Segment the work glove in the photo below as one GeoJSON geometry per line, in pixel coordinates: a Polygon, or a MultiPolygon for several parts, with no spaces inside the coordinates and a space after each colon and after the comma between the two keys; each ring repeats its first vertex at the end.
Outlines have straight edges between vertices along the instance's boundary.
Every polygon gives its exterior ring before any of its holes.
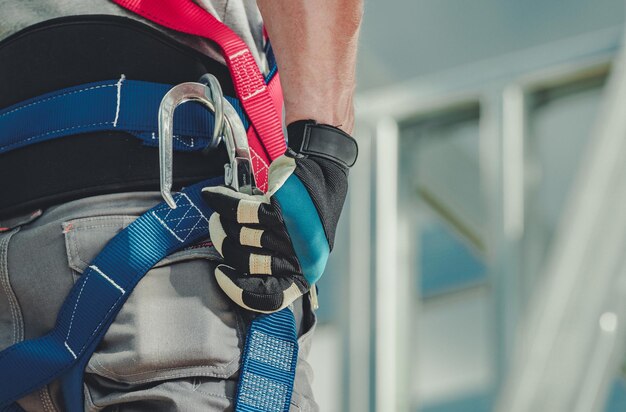
{"type": "Polygon", "coordinates": [[[263,195],[247,195],[223,186],[203,188],[203,198],[214,211],[209,220],[210,237],[216,249],[224,259],[224,263],[217,266],[215,274],[218,285],[239,306],[255,312],[270,313],[281,310],[308,291],[320,279],[333,246],[336,227],[347,193],[349,168],[356,162],[358,148],[356,141],[350,136],[337,128],[307,120],[292,123],[287,127],[288,147],[286,153],[271,164],[268,179],[268,191],[263,195]]]}

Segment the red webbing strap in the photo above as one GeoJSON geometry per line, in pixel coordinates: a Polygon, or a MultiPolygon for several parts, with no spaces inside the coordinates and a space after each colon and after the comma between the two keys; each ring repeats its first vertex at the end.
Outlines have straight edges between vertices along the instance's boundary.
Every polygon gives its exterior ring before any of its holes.
{"type": "MultiPolygon", "coordinates": [[[[264,154],[261,142],[257,136],[254,128],[250,127],[248,130],[248,137],[255,176],[257,186],[264,192],[267,190],[268,175],[269,169],[269,162],[256,154],[259,153],[264,154]]],[[[278,112],[282,112],[283,98],[279,75],[277,72],[267,85],[271,97],[275,107],[278,112]]]]}
{"type": "Polygon", "coordinates": [[[213,41],[221,48],[231,74],[237,95],[256,132],[248,134],[251,146],[257,156],[264,157],[266,153],[269,159],[259,159],[265,163],[284,154],[286,147],[282,127],[282,120],[278,113],[282,110],[282,96],[280,106],[275,105],[277,78],[272,81],[274,100],[247,45],[233,31],[191,0],[111,0],[119,5],[158,24],[177,31],[206,38],[213,41]],[[265,153],[258,151],[261,145],[265,153]],[[260,142],[254,141],[260,137],[260,142]]]}

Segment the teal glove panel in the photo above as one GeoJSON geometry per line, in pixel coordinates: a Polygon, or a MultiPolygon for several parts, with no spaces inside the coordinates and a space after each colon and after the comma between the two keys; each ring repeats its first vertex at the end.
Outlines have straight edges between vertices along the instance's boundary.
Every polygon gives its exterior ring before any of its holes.
{"type": "MultiPolygon", "coordinates": [[[[290,148],[287,153],[273,162],[269,172],[269,191],[263,195],[246,195],[225,187],[210,187],[203,190],[204,199],[216,212],[211,216],[209,226],[211,238],[216,248],[224,259],[224,264],[217,266],[215,273],[218,284],[230,298],[240,306],[253,311],[269,313],[282,309],[307,292],[322,276],[331,250],[336,226],[347,191],[348,167],[345,162],[334,160],[331,152],[329,156],[304,155],[290,148]]],[[[356,145],[353,139],[341,132],[336,132],[337,136],[325,136],[331,144],[335,138],[339,144],[356,145]]],[[[337,129],[323,125],[324,134],[337,129]]],[[[356,154],[356,147],[350,148],[356,154]]]]}

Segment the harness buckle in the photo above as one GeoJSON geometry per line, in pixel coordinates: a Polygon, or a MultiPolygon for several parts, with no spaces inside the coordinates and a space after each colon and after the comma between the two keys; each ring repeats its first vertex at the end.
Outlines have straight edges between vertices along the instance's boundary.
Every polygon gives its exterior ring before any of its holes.
{"type": "Polygon", "coordinates": [[[162,196],[170,208],[175,209],[176,205],[171,192],[173,180],[173,124],[174,112],[177,107],[185,102],[192,101],[198,102],[215,113],[215,125],[211,142],[207,148],[215,148],[223,139],[225,144],[230,161],[225,167],[225,184],[236,190],[249,194],[256,194],[261,193],[256,187],[246,130],[236,110],[224,97],[218,81],[212,74],[204,74],[200,80],[201,83],[191,82],[182,83],[175,86],[166,93],[161,102],[158,115],[159,138],[160,176],[160,190],[162,196]]]}

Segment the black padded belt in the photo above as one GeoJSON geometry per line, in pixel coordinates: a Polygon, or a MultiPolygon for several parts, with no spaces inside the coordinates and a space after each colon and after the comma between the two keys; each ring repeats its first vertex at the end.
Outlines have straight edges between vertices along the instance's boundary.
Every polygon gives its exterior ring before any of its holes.
{"type": "MultiPolygon", "coordinates": [[[[39,95],[80,84],[116,79],[123,73],[128,79],[173,84],[198,80],[204,73],[213,73],[219,80],[225,94],[233,96],[234,92],[228,69],[218,62],[190,48],[178,43],[156,29],[131,19],[115,16],[76,16],[52,20],[32,26],[5,39],[0,44],[0,109],[39,95]]],[[[29,146],[0,155],[0,219],[81,198],[100,194],[159,189],[158,148],[143,146],[139,140],[124,132],[98,132],[80,134],[29,146]]],[[[226,152],[221,147],[207,155],[198,152],[178,153],[174,156],[174,188],[207,178],[223,174],[223,166],[227,161],[226,152]]]]}

